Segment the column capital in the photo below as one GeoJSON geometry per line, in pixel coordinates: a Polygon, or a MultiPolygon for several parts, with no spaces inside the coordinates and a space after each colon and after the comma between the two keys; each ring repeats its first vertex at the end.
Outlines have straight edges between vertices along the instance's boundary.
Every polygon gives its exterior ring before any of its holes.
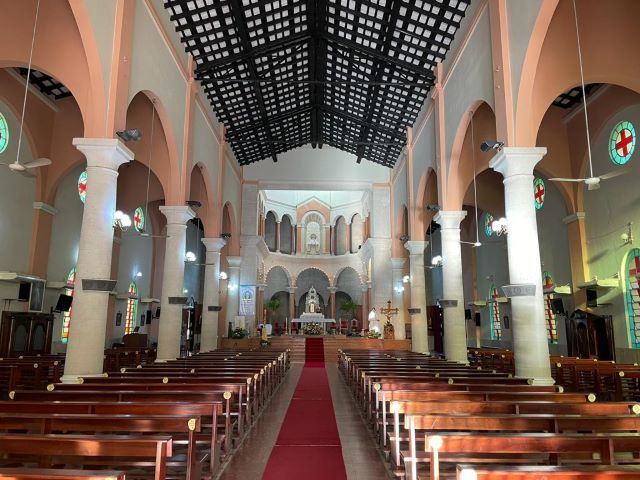
{"type": "Polygon", "coordinates": [[[466,211],[439,211],[435,216],[433,220],[440,224],[442,229],[459,229],[461,221],[466,217],[467,213],[466,211]]]}
{"type": "Polygon", "coordinates": [[[429,243],[428,241],[416,241],[410,240],[405,243],[404,246],[410,253],[410,255],[423,255],[425,249],[428,247],[429,243]]]}
{"type": "Polygon", "coordinates": [[[287,287],[287,289],[289,294],[295,294],[297,289],[297,287],[293,286],[289,286],[291,287],[287,287]]]}
{"type": "Polygon", "coordinates": [[[56,208],[50,205],[43,202],[33,202],[33,208],[36,210],[42,210],[42,211],[51,215],[54,216],[59,212],[56,208]]]}
{"type": "Polygon", "coordinates": [[[329,288],[328,286],[328,290],[330,294],[335,294],[337,292],[338,288],[339,287],[331,286],[329,288]]]}
{"type": "Polygon", "coordinates": [[[505,179],[517,175],[532,175],[535,165],[540,162],[547,152],[546,147],[532,147],[528,148],[518,147],[505,147],[493,157],[489,164],[490,168],[502,174],[505,179]]]}
{"type": "Polygon", "coordinates": [[[398,270],[403,268],[406,261],[406,259],[402,257],[397,257],[399,258],[391,258],[392,268],[394,270],[398,270]]]}
{"type": "Polygon", "coordinates": [[[201,241],[205,246],[207,252],[211,252],[218,253],[226,245],[226,241],[221,238],[202,238],[201,241]]]}
{"type": "Polygon", "coordinates": [[[585,212],[576,212],[574,213],[569,215],[563,218],[563,223],[567,225],[573,223],[577,221],[584,220],[586,215],[585,216],[585,212]]]}
{"type": "Polygon", "coordinates": [[[265,289],[267,285],[266,283],[261,283],[256,285],[259,291],[263,292],[265,289]]]}
{"type": "Polygon", "coordinates": [[[194,211],[190,207],[186,206],[160,206],[159,209],[164,216],[165,216],[167,220],[167,224],[174,224],[185,225],[192,218],[196,216],[194,211]]]}
{"type": "Polygon", "coordinates": [[[106,168],[114,171],[118,170],[119,166],[134,159],[134,153],[128,148],[119,139],[109,138],[86,138],[81,137],[73,139],[72,144],[81,152],[85,155],[88,167],[95,167],[106,168]]]}
{"type": "Polygon", "coordinates": [[[242,261],[242,257],[238,256],[227,256],[226,258],[229,268],[240,268],[241,263],[242,261]]]}
{"type": "Polygon", "coordinates": [[[366,282],[366,283],[361,284],[361,289],[363,293],[365,293],[371,288],[371,284],[370,282],[366,282]]]}

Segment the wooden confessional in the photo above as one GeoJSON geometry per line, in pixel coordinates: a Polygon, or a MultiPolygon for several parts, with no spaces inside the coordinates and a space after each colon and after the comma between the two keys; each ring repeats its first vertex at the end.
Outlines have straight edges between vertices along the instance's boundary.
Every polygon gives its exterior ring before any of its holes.
{"type": "Polygon", "coordinates": [[[19,312],[3,311],[0,323],[0,357],[17,357],[23,355],[33,355],[50,353],[51,349],[53,324],[54,318],[52,314],[25,312],[19,312]]]}
{"type": "Polygon", "coordinates": [[[613,321],[611,316],[599,316],[580,310],[575,310],[566,322],[568,355],[569,357],[590,358],[597,358],[601,360],[615,360],[615,347],[613,331],[613,321]]]}

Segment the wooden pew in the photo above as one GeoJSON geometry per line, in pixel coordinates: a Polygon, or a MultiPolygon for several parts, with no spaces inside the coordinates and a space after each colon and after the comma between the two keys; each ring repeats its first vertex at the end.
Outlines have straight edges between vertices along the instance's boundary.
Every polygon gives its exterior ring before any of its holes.
{"type": "Polygon", "coordinates": [[[170,415],[73,414],[29,413],[3,413],[0,417],[0,430],[5,432],[26,431],[31,434],[47,434],[73,432],[77,434],[143,434],[170,435],[173,439],[173,443],[184,443],[186,447],[186,458],[184,462],[173,460],[168,460],[168,466],[178,466],[186,472],[186,480],[194,480],[200,478],[203,470],[203,464],[209,460],[209,455],[199,454],[196,447],[196,436],[201,430],[201,417],[170,415]]]}
{"type": "Polygon", "coordinates": [[[468,465],[457,465],[456,480],[464,480],[471,478],[478,480],[509,480],[513,479],[540,480],[628,480],[640,478],[640,467],[636,466],[547,466],[543,465],[535,466],[489,465],[476,466],[468,465]]]}
{"type": "MultiPolygon", "coordinates": [[[[419,456],[417,452],[411,452],[405,460],[408,465],[406,478],[413,480],[419,477],[415,460],[423,460],[429,464],[429,480],[441,480],[441,470],[452,472],[459,463],[476,465],[486,463],[502,464],[519,463],[524,464],[557,463],[568,457],[573,464],[591,464],[595,462],[604,465],[615,465],[616,454],[640,452],[640,434],[570,434],[530,433],[459,433],[441,433],[431,436],[425,436],[425,452],[419,456]]],[[[629,456],[627,462],[638,464],[640,459],[629,456]]]]}
{"type": "Polygon", "coordinates": [[[134,463],[142,464],[152,459],[154,468],[153,480],[165,480],[167,460],[172,454],[172,438],[167,436],[116,436],[58,435],[2,434],[0,438],[0,454],[25,458],[31,458],[38,461],[40,467],[47,468],[54,464],[59,465],[96,465],[105,466],[123,464],[127,463],[126,459],[132,459],[134,463]]]}
{"type": "Polygon", "coordinates": [[[64,469],[50,469],[28,468],[0,468],[0,478],[8,480],[75,480],[79,479],[86,480],[125,480],[125,475],[122,471],[102,470],[86,470],[64,469]]]}

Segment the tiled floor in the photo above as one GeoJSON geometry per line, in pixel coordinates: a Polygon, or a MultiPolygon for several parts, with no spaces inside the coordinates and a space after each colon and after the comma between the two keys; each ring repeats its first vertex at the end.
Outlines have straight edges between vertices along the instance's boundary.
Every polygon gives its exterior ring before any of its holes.
{"type": "MultiPolygon", "coordinates": [[[[390,478],[371,438],[339,374],[335,364],[327,364],[327,372],[343,451],[343,455],[349,480],[386,480],[390,478]]],[[[277,437],[302,369],[302,363],[296,363],[291,365],[291,371],[263,414],[250,431],[241,448],[233,457],[219,478],[223,480],[259,480],[262,476],[272,449],[277,437]]]]}

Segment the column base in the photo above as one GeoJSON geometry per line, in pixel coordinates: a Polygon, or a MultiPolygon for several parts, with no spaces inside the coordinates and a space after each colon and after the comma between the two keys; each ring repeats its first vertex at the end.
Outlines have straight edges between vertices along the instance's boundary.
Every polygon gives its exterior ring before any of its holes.
{"type": "Polygon", "coordinates": [[[67,384],[81,384],[80,378],[93,378],[104,377],[106,374],[101,373],[99,374],[73,374],[63,375],[60,380],[60,383],[67,384]]]}
{"type": "MultiPolygon", "coordinates": [[[[528,378],[528,380],[529,380],[531,385],[538,386],[550,386],[555,385],[555,381],[553,378],[549,377],[547,378],[528,378]]],[[[528,377],[517,377],[520,378],[526,378],[528,377]]]]}

